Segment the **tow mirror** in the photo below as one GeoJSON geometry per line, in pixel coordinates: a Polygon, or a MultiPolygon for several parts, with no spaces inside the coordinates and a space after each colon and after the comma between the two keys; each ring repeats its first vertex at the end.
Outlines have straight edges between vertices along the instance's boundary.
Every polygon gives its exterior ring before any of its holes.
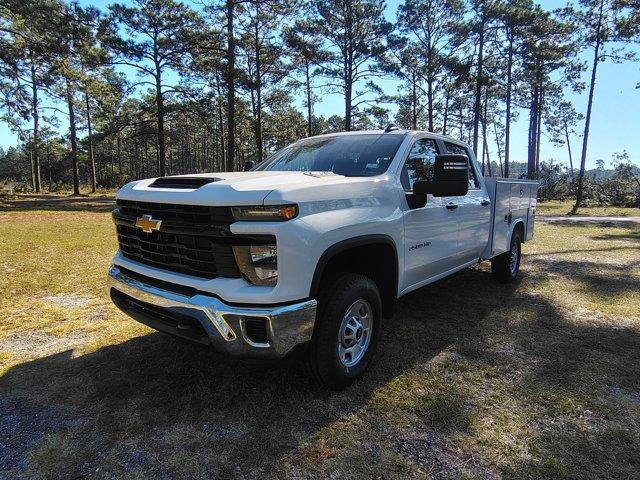
{"type": "Polygon", "coordinates": [[[463,196],[468,193],[469,160],[466,155],[454,154],[442,154],[436,156],[434,166],[434,181],[420,180],[413,183],[413,193],[422,195],[431,194],[435,197],[454,196],[463,196]]]}
{"type": "Polygon", "coordinates": [[[254,166],[254,162],[252,161],[246,161],[244,164],[244,171],[250,171],[254,166]]]}

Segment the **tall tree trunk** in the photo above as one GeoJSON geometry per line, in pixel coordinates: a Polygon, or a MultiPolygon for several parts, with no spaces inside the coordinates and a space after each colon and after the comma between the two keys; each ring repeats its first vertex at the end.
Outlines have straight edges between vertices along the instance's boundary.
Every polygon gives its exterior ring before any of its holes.
{"type": "Polygon", "coordinates": [[[41,192],[41,177],[39,155],[39,107],[38,90],[36,68],[34,63],[33,54],[31,54],[31,76],[32,98],[32,104],[31,106],[33,122],[32,155],[33,159],[33,181],[34,191],[37,193],[41,192]]]}
{"type": "MultiPolygon", "coordinates": [[[[168,152],[169,168],[168,173],[169,175],[173,174],[174,170],[174,162],[173,149],[172,140],[173,136],[169,133],[168,138],[168,152]]],[[[169,131],[170,132],[170,128],[169,131]]]]}
{"type": "MultiPolygon", "coordinates": [[[[256,117],[255,132],[257,156],[257,162],[261,164],[263,157],[262,121],[262,90],[261,51],[259,37],[258,21],[257,18],[254,27],[254,46],[256,57],[255,55],[256,78],[256,117]]],[[[259,18],[259,3],[256,3],[256,17],[259,18]]]]}
{"type": "Polygon", "coordinates": [[[479,38],[478,61],[476,76],[473,123],[473,147],[474,153],[477,157],[478,149],[479,125],[481,114],[482,77],[483,73],[483,62],[485,27],[485,7],[483,3],[482,8],[482,17],[480,27],[479,38]]]}
{"type": "Polygon", "coordinates": [[[235,45],[234,28],[235,0],[226,0],[226,17],[227,23],[226,27],[227,33],[227,46],[226,57],[227,63],[225,75],[225,79],[227,94],[227,152],[226,165],[225,169],[230,172],[234,170],[235,152],[235,132],[236,128],[235,115],[235,45]]]}
{"type": "Polygon", "coordinates": [[[88,131],[88,139],[89,153],[91,169],[91,192],[95,194],[97,187],[96,168],[96,164],[94,154],[93,142],[92,135],[92,121],[91,114],[89,97],[87,92],[85,89],[85,96],[86,116],[88,131]]]}
{"type": "MultiPolygon", "coordinates": [[[[493,177],[493,173],[491,164],[489,151],[488,146],[488,141],[484,140],[483,141],[483,147],[485,151],[486,158],[487,164],[487,168],[489,177],[493,177]]],[[[485,131],[486,133],[486,125],[483,127],[485,131]]]]}
{"type": "Polygon", "coordinates": [[[312,115],[313,117],[312,93],[311,89],[310,68],[309,61],[305,58],[305,75],[306,89],[307,111],[307,130],[308,136],[312,136],[313,134],[312,115]]]}
{"type": "Polygon", "coordinates": [[[352,98],[352,83],[350,79],[347,79],[345,83],[345,131],[351,131],[352,125],[352,120],[351,116],[352,114],[351,104],[352,98]]]}
{"type": "Polygon", "coordinates": [[[350,131],[352,127],[352,100],[353,78],[353,51],[354,47],[353,42],[353,34],[352,30],[354,21],[353,16],[353,7],[352,2],[349,0],[346,3],[347,14],[346,25],[347,23],[346,34],[348,46],[344,60],[345,86],[345,131],[350,131]]]}
{"type": "Polygon", "coordinates": [[[450,94],[448,89],[445,89],[445,103],[443,117],[443,121],[442,134],[445,135],[447,134],[447,127],[449,111],[450,94]]]}
{"type": "Polygon", "coordinates": [[[587,110],[585,120],[583,139],[582,146],[581,159],[576,198],[576,202],[571,213],[576,213],[582,201],[583,193],[583,182],[587,155],[588,139],[595,86],[597,73],[597,69],[599,61],[599,55],[602,39],[601,33],[604,3],[604,0],[600,0],[598,20],[596,30],[594,52],[588,100],[587,110]]]}
{"type": "Polygon", "coordinates": [[[73,186],[73,191],[74,195],[80,195],[79,174],[79,165],[77,153],[77,142],[75,118],[74,103],[71,86],[69,80],[66,80],[66,99],[68,108],[70,132],[71,154],[72,164],[73,186]]]}
{"type": "Polygon", "coordinates": [[[223,117],[222,106],[219,102],[218,109],[220,137],[220,157],[218,165],[218,171],[221,171],[225,169],[226,161],[226,154],[224,134],[224,124],[223,117]]]}
{"type": "Polygon", "coordinates": [[[575,179],[572,154],[570,139],[567,123],[565,119],[564,126],[566,142],[568,150],[568,154],[570,167],[570,171],[571,179],[573,180],[575,179]]]}
{"type": "Polygon", "coordinates": [[[411,118],[411,130],[417,130],[417,83],[415,71],[412,68],[412,81],[411,79],[412,86],[411,109],[412,107],[411,118]]]}
{"type": "Polygon", "coordinates": [[[430,78],[427,82],[428,110],[429,108],[428,116],[429,132],[434,132],[434,117],[433,113],[434,107],[433,109],[434,103],[433,98],[434,94],[433,89],[433,79],[430,78]]]}
{"type": "Polygon", "coordinates": [[[34,150],[32,147],[29,151],[30,164],[31,174],[32,188],[35,192],[36,181],[35,177],[34,158],[33,152],[34,150]]]}
{"type": "Polygon", "coordinates": [[[509,37],[509,47],[507,59],[507,73],[506,96],[505,132],[504,168],[504,177],[508,178],[509,174],[510,148],[510,138],[511,116],[512,88],[513,49],[513,37],[511,33],[509,37]]]}
{"type": "Polygon", "coordinates": [[[499,162],[501,177],[508,178],[505,173],[506,171],[503,167],[503,163],[502,156],[501,147],[497,130],[495,123],[494,124],[494,131],[499,162]]]}
{"type": "Polygon", "coordinates": [[[544,97],[544,86],[541,84],[538,102],[537,115],[537,120],[535,156],[535,178],[538,179],[539,178],[540,164],[540,149],[541,141],[542,121],[542,117],[544,97]]]}
{"type": "Polygon", "coordinates": [[[537,137],[538,111],[539,89],[538,76],[537,74],[536,76],[533,89],[531,96],[531,102],[529,116],[530,114],[529,123],[528,146],[527,173],[527,178],[533,179],[535,175],[536,143],[537,137]]]}
{"type": "Polygon", "coordinates": [[[483,149],[483,169],[482,174],[485,175],[484,166],[485,165],[484,160],[486,155],[486,159],[488,166],[489,176],[491,176],[491,166],[488,164],[489,160],[489,155],[487,137],[487,121],[488,99],[488,89],[489,88],[485,87],[484,98],[484,104],[482,121],[483,149]]]}
{"type": "Polygon", "coordinates": [[[162,92],[162,79],[160,67],[158,61],[156,61],[156,95],[157,117],[157,138],[158,160],[158,173],[160,177],[165,176],[166,173],[165,168],[166,163],[165,140],[165,132],[164,119],[165,115],[164,102],[164,98],[162,92]]]}
{"type": "Polygon", "coordinates": [[[119,130],[116,136],[116,153],[118,160],[118,171],[119,175],[123,175],[123,168],[121,144],[121,134],[119,130]]]}

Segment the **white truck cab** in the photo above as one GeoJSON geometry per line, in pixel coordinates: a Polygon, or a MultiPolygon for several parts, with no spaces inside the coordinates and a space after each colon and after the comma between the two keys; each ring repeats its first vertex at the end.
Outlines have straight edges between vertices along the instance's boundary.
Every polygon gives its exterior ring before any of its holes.
{"type": "Polygon", "coordinates": [[[286,147],[247,172],[190,175],[141,180],[127,184],[117,193],[117,207],[113,213],[120,247],[110,269],[110,295],[116,305],[133,318],[156,329],[233,355],[280,358],[299,350],[304,353],[309,370],[322,384],[335,389],[346,385],[363,373],[375,350],[383,318],[391,316],[397,297],[489,258],[497,281],[511,282],[518,274],[521,243],[532,239],[536,205],[537,182],[522,180],[483,178],[469,146],[448,137],[426,132],[389,129],[330,134],[304,139],[286,147]]]}

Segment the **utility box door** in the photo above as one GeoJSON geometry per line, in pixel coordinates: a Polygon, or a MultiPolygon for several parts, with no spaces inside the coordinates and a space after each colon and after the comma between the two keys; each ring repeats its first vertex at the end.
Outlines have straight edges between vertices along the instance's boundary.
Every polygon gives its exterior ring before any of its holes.
{"type": "Polygon", "coordinates": [[[496,188],[494,200],[493,232],[491,257],[498,255],[507,251],[508,247],[510,222],[509,224],[509,215],[511,208],[512,188],[518,186],[508,183],[496,182],[496,188]]]}

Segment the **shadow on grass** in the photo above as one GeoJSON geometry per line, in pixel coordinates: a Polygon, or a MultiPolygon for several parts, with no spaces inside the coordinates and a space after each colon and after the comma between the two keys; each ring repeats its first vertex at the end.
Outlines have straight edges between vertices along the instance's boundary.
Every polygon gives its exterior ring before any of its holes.
{"type": "MultiPolygon", "coordinates": [[[[156,475],[183,476],[197,472],[204,477],[231,477],[240,467],[243,474],[254,478],[275,470],[284,457],[300,455],[301,445],[325,427],[349,417],[366,406],[373,391],[418,363],[425,362],[465,336],[477,334],[479,323],[491,306],[479,302],[482,295],[499,289],[507,301],[516,286],[503,289],[486,281],[487,272],[468,272],[403,298],[398,305],[398,314],[388,321],[375,365],[362,380],[342,392],[332,393],[320,391],[311,385],[293,358],[289,363],[261,366],[235,361],[155,333],[74,358],[70,351],[14,366],[0,379],[5,405],[17,410],[12,427],[16,433],[0,462],[6,471],[23,471],[30,453],[33,468],[46,470],[49,475],[74,476],[98,465],[117,474],[130,474],[140,470],[156,475]],[[462,283],[477,282],[482,286],[470,295],[452,285],[457,281],[462,283]],[[32,451],[20,448],[25,438],[42,438],[32,451]],[[156,460],[126,460],[129,449],[156,460]],[[197,468],[178,460],[178,454],[197,457],[197,468]],[[469,301],[479,301],[472,315],[468,313],[469,301]],[[32,419],[48,417],[52,420],[38,422],[32,419]],[[61,457],[60,449],[70,453],[61,457]],[[76,428],[66,428],[68,421],[76,428]]],[[[452,424],[445,418],[448,412],[461,410],[454,400],[442,395],[434,405],[432,414],[436,425],[452,424]]]]}
{"type": "Polygon", "coordinates": [[[504,469],[505,476],[515,478],[561,479],[570,478],[635,478],[640,470],[640,433],[637,422],[637,415],[640,411],[640,334],[637,328],[585,322],[569,324],[555,305],[544,303],[536,310],[537,319],[520,326],[514,335],[530,366],[519,382],[518,393],[524,403],[534,406],[537,415],[532,419],[539,434],[531,443],[528,460],[521,459],[504,469]]]}
{"type": "Polygon", "coordinates": [[[631,262],[626,264],[604,263],[595,261],[573,260],[560,260],[536,258],[537,267],[546,272],[551,272],[572,282],[577,282],[581,291],[589,296],[597,298],[604,302],[614,302],[617,298],[631,293],[640,291],[640,280],[634,274],[638,267],[638,262],[631,262]]]}
{"type": "Polygon", "coordinates": [[[115,202],[113,198],[106,196],[102,197],[98,196],[73,196],[50,194],[44,194],[40,195],[33,194],[29,195],[21,195],[15,198],[7,199],[0,199],[0,212],[23,211],[64,211],[109,212],[115,208],[115,202]]]}
{"type": "MultiPolygon", "coordinates": [[[[363,429],[375,445],[400,439],[376,438],[376,410],[369,405],[376,391],[416,366],[425,364],[445,349],[456,351],[470,361],[517,368],[512,359],[499,357],[488,347],[497,327],[502,335],[512,335],[536,367],[520,379],[519,388],[514,394],[522,403],[540,403],[539,390],[560,385],[572,396],[588,394],[587,389],[601,389],[610,384],[637,390],[640,337],[637,330],[571,325],[561,311],[543,299],[518,293],[518,284],[496,285],[485,270],[473,269],[412,293],[400,300],[394,318],[386,322],[384,337],[375,363],[363,379],[344,391],[333,393],[319,391],[311,386],[294,359],[285,364],[258,366],[231,360],[154,333],[76,357],[69,351],[14,366],[0,380],[3,446],[0,450],[0,474],[66,478],[85,475],[215,478],[243,477],[254,478],[308,474],[308,456],[332,455],[321,450],[309,454],[305,449],[327,429],[354,421],[354,414],[365,410],[363,429]],[[515,312],[533,320],[511,327],[509,312],[515,312]],[[486,319],[496,310],[505,312],[497,326],[486,319]]],[[[570,433],[552,429],[535,441],[542,444],[530,463],[515,464],[506,474],[544,477],[547,455],[560,466],[583,462],[590,452],[570,450],[573,440],[570,433]]],[[[462,393],[449,396],[445,390],[423,404],[428,430],[439,436],[468,431],[468,406],[462,393]]],[[[373,451],[355,465],[351,476],[372,476],[380,459],[373,451]]],[[[639,468],[640,451],[636,445],[630,452],[638,455],[627,464],[639,468]]],[[[610,461],[625,446],[614,446],[603,460],[610,461]]],[[[345,429],[341,443],[350,446],[352,432],[345,429]]],[[[634,287],[627,281],[615,285],[618,290],[634,287]]],[[[623,471],[623,466],[613,465],[611,472],[623,471]]]]}
{"type": "Polygon", "coordinates": [[[619,241],[623,240],[640,242],[640,225],[635,225],[636,228],[629,228],[629,233],[605,233],[598,235],[593,236],[590,238],[594,240],[607,241],[619,241]]]}
{"type": "Polygon", "coordinates": [[[614,216],[610,217],[592,217],[588,216],[584,217],[570,214],[566,216],[541,216],[539,220],[551,225],[576,226],[586,225],[604,227],[602,228],[610,227],[621,228],[619,227],[634,228],[638,228],[640,224],[638,217],[618,217],[614,216]]]}

